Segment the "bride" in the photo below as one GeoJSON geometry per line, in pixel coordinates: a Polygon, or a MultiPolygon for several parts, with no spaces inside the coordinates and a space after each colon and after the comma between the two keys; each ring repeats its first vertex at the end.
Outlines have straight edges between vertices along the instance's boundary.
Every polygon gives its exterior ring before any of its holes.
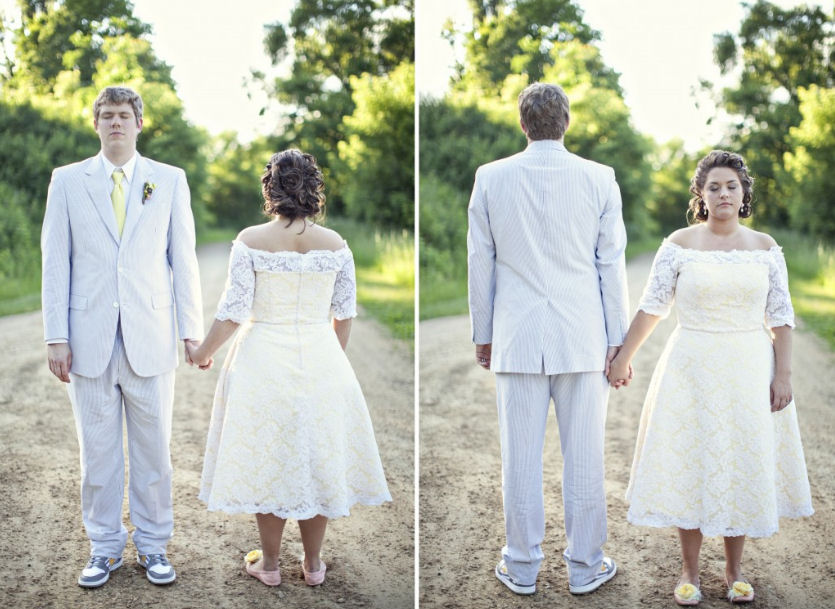
{"type": "Polygon", "coordinates": [[[311,155],[292,149],[273,155],[261,179],[265,211],[273,221],[243,230],[232,245],[227,285],[214,322],[204,342],[189,354],[193,362],[203,368],[210,366],[215,352],[235,331],[239,330],[219,376],[206,448],[200,496],[210,510],[255,514],[262,547],[247,554],[245,571],[268,586],[280,585],[279,554],[286,518],[298,519],[304,550],[302,569],[307,585],[321,585],[327,569],[320,552],[328,519],[346,516],[355,503],[378,505],[390,499],[364,397],[345,352],[357,299],[352,251],[337,233],[313,223],[325,203],[322,173],[311,155]]]}

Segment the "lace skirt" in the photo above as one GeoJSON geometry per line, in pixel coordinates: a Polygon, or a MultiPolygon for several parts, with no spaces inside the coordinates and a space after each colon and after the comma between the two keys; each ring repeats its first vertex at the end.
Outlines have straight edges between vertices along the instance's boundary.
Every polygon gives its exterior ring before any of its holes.
{"type": "Polygon", "coordinates": [[[329,324],[304,325],[250,323],[242,326],[219,375],[208,436],[199,498],[211,509],[235,513],[271,513],[283,518],[308,519],[320,514],[332,518],[348,515],[350,507],[357,503],[377,505],[391,499],[384,476],[365,400],[352,368],[329,324]]]}
{"type": "Polygon", "coordinates": [[[770,412],[770,384],[773,374],[773,347],[765,330],[742,332],[704,332],[677,327],[673,333],[655,369],[644,404],[628,490],[628,521],[638,525],[700,529],[706,535],[766,537],[778,531],[778,518],[806,516],[813,513],[809,486],[794,402],[778,413],[770,412]]]}

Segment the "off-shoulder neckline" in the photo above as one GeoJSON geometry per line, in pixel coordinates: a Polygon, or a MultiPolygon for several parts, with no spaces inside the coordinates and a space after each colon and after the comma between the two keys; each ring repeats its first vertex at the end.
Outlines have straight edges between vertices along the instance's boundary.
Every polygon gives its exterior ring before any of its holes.
{"type": "Polygon", "coordinates": [[[694,248],[684,247],[665,238],[662,245],[668,245],[680,250],[689,252],[712,253],[760,253],[781,252],[783,248],[777,244],[767,249],[739,249],[721,250],[715,249],[703,250],[694,248]]]}
{"type": "Polygon", "coordinates": [[[305,256],[309,254],[320,253],[339,254],[350,249],[346,241],[343,240],[343,246],[336,250],[324,249],[312,249],[305,252],[299,252],[292,250],[285,250],[271,251],[252,247],[238,239],[233,240],[233,245],[237,244],[248,250],[262,254],[273,255],[305,256]]]}

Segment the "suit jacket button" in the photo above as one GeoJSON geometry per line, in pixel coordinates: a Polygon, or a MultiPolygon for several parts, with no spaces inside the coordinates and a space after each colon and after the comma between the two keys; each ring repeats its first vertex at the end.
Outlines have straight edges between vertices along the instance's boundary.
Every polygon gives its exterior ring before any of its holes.
{"type": "Polygon", "coordinates": [[[119,307],[119,303],[117,302],[113,302],[112,306],[115,308],[118,308],[119,307]]]}

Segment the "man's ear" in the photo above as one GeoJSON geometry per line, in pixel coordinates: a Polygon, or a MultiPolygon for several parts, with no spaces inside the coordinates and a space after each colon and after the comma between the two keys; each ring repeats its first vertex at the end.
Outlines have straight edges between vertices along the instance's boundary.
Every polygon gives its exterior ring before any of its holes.
{"type": "Polygon", "coordinates": [[[521,128],[523,132],[527,135],[527,129],[525,123],[520,119],[519,123],[521,128]]]}
{"type": "Polygon", "coordinates": [[[137,124],[138,132],[141,132],[143,127],[143,119],[141,118],[137,120],[137,124]]]}

